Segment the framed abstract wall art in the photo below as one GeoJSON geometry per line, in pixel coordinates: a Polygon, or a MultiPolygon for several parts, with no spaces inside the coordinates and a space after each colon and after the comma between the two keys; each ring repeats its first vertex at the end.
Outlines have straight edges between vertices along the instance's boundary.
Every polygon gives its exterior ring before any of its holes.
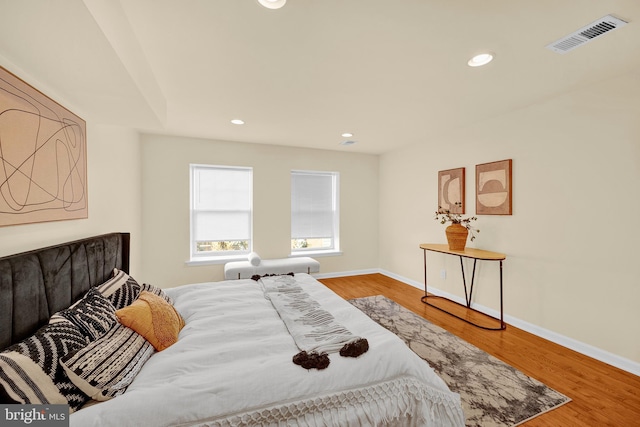
{"type": "Polygon", "coordinates": [[[499,161],[476,165],[476,215],[512,215],[512,159],[499,161]]]}
{"type": "Polygon", "coordinates": [[[465,214],[465,168],[458,168],[438,172],[438,211],[447,211],[454,213],[465,214]]]}
{"type": "Polygon", "coordinates": [[[0,226],[50,221],[88,218],[86,140],[86,122],[0,66],[0,226]]]}

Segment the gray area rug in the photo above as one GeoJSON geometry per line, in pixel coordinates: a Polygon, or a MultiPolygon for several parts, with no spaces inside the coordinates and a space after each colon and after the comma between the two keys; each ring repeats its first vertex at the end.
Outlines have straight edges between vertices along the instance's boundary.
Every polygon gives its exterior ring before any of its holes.
{"type": "Polygon", "coordinates": [[[404,340],[411,349],[427,362],[445,382],[451,390],[460,394],[467,427],[500,427],[515,426],[570,401],[569,398],[514,368],[385,297],[377,296],[355,299],[348,301],[375,321],[404,340]]]}

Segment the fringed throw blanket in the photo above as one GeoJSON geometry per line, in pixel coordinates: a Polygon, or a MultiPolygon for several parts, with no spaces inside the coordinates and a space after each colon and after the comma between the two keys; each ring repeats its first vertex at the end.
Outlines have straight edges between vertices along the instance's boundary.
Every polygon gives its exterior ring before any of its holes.
{"type": "Polygon", "coordinates": [[[294,275],[282,275],[257,278],[263,287],[265,297],[269,299],[283,321],[298,347],[301,351],[293,357],[293,362],[307,369],[326,369],[330,362],[328,354],[338,352],[345,357],[358,357],[369,349],[368,340],[354,335],[343,326],[337,322],[331,314],[322,308],[319,303],[310,297],[297,282],[294,275]]]}

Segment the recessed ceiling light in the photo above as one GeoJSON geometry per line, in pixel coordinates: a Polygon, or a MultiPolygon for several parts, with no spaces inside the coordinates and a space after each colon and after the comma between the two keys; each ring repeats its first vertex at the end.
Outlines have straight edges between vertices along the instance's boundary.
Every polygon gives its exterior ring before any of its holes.
{"type": "Polygon", "coordinates": [[[494,55],[490,53],[484,53],[473,56],[468,62],[468,65],[472,67],[476,67],[485,65],[492,61],[494,57],[494,55]]]}
{"type": "Polygon", "coordinates": [[[348,140],[341,142],[340,145],[347,146],[353,145],[356,144],[356,141],[351,140],[348,140]]]}
{"type": "Polygon", "coordinates": [[[270,9],[277,9],[281,8],[285,5],[286,1],[287,0],[258,0],[259,3],[263,6],[270,9]]]}
{"type": "Polygon", "coordinates": [[[353,133],[345,132],[347,133],[342,133],[342,135],[340,136],[347,138],[353,137],[353,133]]]}
{"type": "Polygon", "coordinates": [[[245,124],[245,122],[243,120],[239,119],[232,119],[231,122],[232,124],[241,125],[245,124]]]}

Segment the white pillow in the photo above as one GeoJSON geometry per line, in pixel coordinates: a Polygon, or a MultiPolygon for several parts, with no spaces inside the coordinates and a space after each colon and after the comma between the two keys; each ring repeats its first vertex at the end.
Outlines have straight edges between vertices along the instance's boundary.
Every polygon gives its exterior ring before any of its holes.
{"type": "Polygon", "coordinates": [[[259,266],[261,262],[260,256],[255,252],[251,252],[248,256],[248,260],[252,266],[259,266]]]}

